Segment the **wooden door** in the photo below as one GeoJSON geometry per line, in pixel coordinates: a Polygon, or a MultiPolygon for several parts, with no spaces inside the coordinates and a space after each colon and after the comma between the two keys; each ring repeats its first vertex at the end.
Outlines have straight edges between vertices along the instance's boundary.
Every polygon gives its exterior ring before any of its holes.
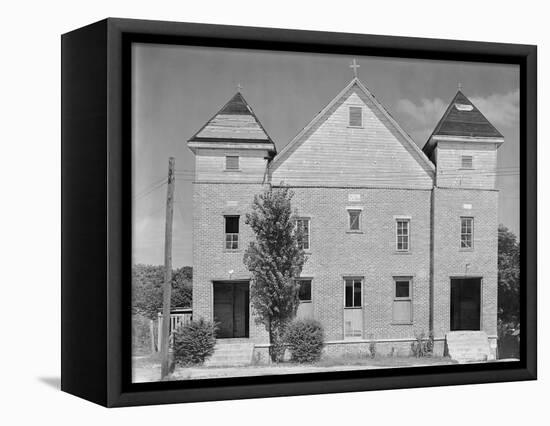
{"type": "Polygon", "coordinates": [[[461,278],[459,279],[451,279],[451,331],[466,330],[480,330],[481,324],[481,278],[461,278]]]}
{"type": "Polygon", "coordinates": [[[217,338],[241,338],[248,337],[249,333],[249,282],[218,282],[214,284],[214,319],[218,324],[217,338]]]}

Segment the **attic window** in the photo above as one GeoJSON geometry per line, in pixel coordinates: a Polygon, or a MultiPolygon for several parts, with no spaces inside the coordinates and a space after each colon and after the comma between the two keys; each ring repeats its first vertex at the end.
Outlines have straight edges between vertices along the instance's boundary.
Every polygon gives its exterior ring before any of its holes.
{"type": "Polygon", "coordinates": [[[226,170],[239,170],[239,156],[226,156],[226,170]]]}
{"type": "Polygon", "coordinates": [[[460,111],[471,111],[473,110],[473,106],[472,105],[464,104],[455,103],[455,108],[460,111]]]}
{"type": "Polygon", "coordinates": [[[362,108],[353,106],[349,108],[349,126],[352,127],[362,127],[362,108]]]}
{"type": "Polygon", "coordinates": [[[466,169],[472,169],[473,167],[473,157],[471,156],[462,156],[461,159],[461,168],[466,169]]]}

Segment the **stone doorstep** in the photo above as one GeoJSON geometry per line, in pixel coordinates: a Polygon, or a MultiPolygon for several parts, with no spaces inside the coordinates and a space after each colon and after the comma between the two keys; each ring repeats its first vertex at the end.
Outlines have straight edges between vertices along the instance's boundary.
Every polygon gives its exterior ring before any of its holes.
{"type": "Polygon", "coordinates": [[[226,344],[218,345],[219,344],[215,345],[215,348],[221,350],[244,350],[250,348],[255,346],[252,344],[226,344]]]}
{"type": "Polygon", "coordinates": [[[448,332],[446,335],[446,343],[449,356],[460,363],[486,361],[491,358],[491,350],[488,337],[486,333],[482,331],[458,331],[454,332],[448,332]]]}
{"type": "Polygon", "coordinates": [[[205,366],[215,366],[219,367],[228,366],[243,366],[250,365],[252,361],[254,349],[254,344],[247,339],[217,339],[214,353],[210,359],[206,361],[205,366]]]}

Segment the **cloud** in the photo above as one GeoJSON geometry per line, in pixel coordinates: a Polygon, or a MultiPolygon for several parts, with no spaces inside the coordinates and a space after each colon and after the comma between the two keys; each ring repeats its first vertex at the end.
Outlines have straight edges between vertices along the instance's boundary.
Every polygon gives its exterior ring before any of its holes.
{"type": "Polygon", "coordinates": [[[470,98],[472,102],[485,116],[495,127],[510,127],[519,124],[519,89],[505,94],[493,94],[487,97],[474,97],[470,98]]]}
{"type": "MultiPolygon", "coordinates": [[[[434,129],[438,121],[442,116],[447,106],[446,102],[439,98],[431,99],[424,98],[417,104],[408,99],[400,99],[396,105],[396,111],[402,116],[412,133],[421,134],[426,133],[426,129],[434,129]]],[[[505,94],[492,94],[486,97],[476,96],[469,97],[472,102],[486,117],[491,123],[497,127],[509,127],[516,126],[519,121],[519,89],[505,94]]]]}
{"type": "Polygon", "coordinates": [[[401,115],[403,115],[408,122],[414,123],[416,128],[435,127],[435,124],[445,111],[446,105],[444,101],[438,98],[432,100],[423,98],[418,105],[407,99],[401,99],[397,102],[396,109],[401,115]]]}

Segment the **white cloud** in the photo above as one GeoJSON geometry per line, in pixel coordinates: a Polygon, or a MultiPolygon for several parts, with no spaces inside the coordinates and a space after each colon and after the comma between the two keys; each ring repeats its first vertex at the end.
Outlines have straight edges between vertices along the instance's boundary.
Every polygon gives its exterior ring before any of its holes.
{"type": "MultiPolygon", "coordinates": [[[[494,126],[498,127],[510,127],[516,125],[519,121],[519,89],[505,94],[492,94],[486,97],[474,96],[469,98],[494,126]]],[[[396,107],[397,112],[400,113],[405,120],[412,133],[424,133],[424,129],[428,128],[433,130],[447,107],[447,103],[440,98],[430,99],[423,98],[418,105],[408,99],[401,99],[397,102],[396,107]]]]}
{"type": "Polygon", "coordinates": [[[444,112],[446,107],[445,102],[439,98],[437,98],[432,100],[424,98],[420,101],[420,106],[407,99],[402,99],[397,102],[396,110],[401,114],[417,128],[424,127],[435,127],[435,125],[444,112]]]}
{"type": "Polygon", "coordinates": [[[504,94],[493,94],[487,97],[474,97],[470,98],[472,102],[485,116],[495,127],[510,127],[517,124],[519,121],[519,90],[518,90],[504,94]]]}

